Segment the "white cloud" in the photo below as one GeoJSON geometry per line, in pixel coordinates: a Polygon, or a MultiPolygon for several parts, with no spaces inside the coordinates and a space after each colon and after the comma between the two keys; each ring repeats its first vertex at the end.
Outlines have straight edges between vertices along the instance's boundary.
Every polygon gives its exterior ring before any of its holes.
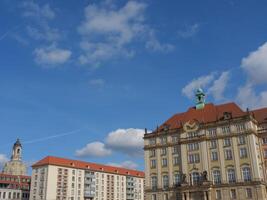
{"type": "Polygon", "coordinates": [[[7,158],[5,154],[0,154],[0,168],[7,162],[8,162],[9,159],[7,158]]]}
{"type": "Polygon", "coordinates": [[[245,70],[248,76],[250,82],[254,84],[267,83],[267,42],[266,42],[255,51],[251,52],[248,56],[242,59],[241,67],[245,70]]]}
{"type": "Polygon", "coordinates": [[[145,18],[144,16],[147,5],[144,3],[136,1],[129,1],[123,6],[119,8],[112,4],[112,0],[108,2],[90,5],[85,8],[85,19],[78,28],[78,32],[81,34],[82,38],[80,45],[83,52],[79,59],[81,64],[97,64],[98,66],[104,61],[120,57],[132,57],[135,51],[130,48],[134,41],[138,41],[142,40],[151,41],[145,46],[148,48],[154,50],[159,50],[161,51],[170,49],[172,45],[162,44],[156,39],[155,35],[151,36],[152,29],[145,23],[145,18]]]}
{"type": "Polygon", "coordinates": [[[220,101],[218,100],[223,100],[224,98],[224,93],[230,77],[230,75],[229,71],[226,71],[222,73],[218,79],[214,80],[213,85],[208,89],[208,93],[212,94],[212,96],[213,96],[215,100],[220,101]]]}
{"type": "Polygon", "coordinates": [[[95,141],[97,142],[88,143],[85,147],[81,149],[76,151],[76,156],[98,156],[98,157],[111,155],[114,152],[118,152],[129,156],[133,156],[137,157],[143,155],[143,138],[145,131],[142,129],[138,129],[130,128],[128,129],[118,129],[109,133],[108,134],[104,141],[105,142],[101,142],[95,141]]]}
{"type": "Polygon", "coordinates": [[[49,67],[57,65],[62,64],[68,61],[71,56],[72,52],[70,50],[57,48],[55,45],[53,45],[48,47],[42,48],[38,48],[34,50],[35,60],[38,64],[42,65],[45,67],[49,67]]]}
{"type": "Polygon", "coordinates": [[[101,79],[93,79],[89,81],[90,86],[95,87],[103,87],[105,84],[105,80],[101,79]]]}
{"type": "Polygon", "coordinates": [[[44,6],[41,6],[36,3],[35,3],[32,1],[24,1],[22,5],[24,8],[23,16],[27,17],[40,18],[53,19],[55,17],[55,13],[51,8],[49,4],[45,4],[44,6]]]}
{"type": "Polygon", "coordinates": [[[106,139],[106,143],[108,147],[114,150],[118,151],[134,156],[142,155],[143,153],[143,142],[144,130],[142,129],[138,129],[131,128],[127,129],[118,129],[114,131],[109,133],[106,139]]]}
{"type": "Polygon", "coordinates": [[[186,97],[191,98],[194,96],[194,93],[196,89],[200,88],[204,88],[208,86],[210,84],[211,84],[215,77],[215,74],[213,73],[210,74],[205,76],[202,76],[196,79],[194,79],[189,83],[182,89],[182,92],[186,97]]]}
{"type": "Polygon", "coordinates": [[[117,163],[107,163],[107,165],[118,167],[120,167],[128,169],[135,169],[133,170],[137,169],[138,166],[139,165],[132,161],[123,161],[125,162],[117,163]]]}
{"type": "Polygon", "coordinates": [[[32,21],[31,25],[27,25],[26,27],[26,31],[30,37],[31,37],[36,40],[42,40],[51,42],[56,41],[60,39],[62,34],[58,29],[54,28],[53,28],[49,25],[49,21],[55,18],[55,13],[51,8],[49,4],[46,4],[42,6],[32,1],[27,1],[22,4],[23,9],[23,16],[26,17],[32,21]]]}
{"type": "Polygon", "coordinates": [[[44,40],[50,42],[59,40],[61,36],[59,30],[54,28],[52,28],[46,24],[45,24],[41,27],[43,28],[31,26],[30,25],[26,26],[26,30],[29,36],[36,40],[44,40]]]}
{"type": "Polygon", "coordinates": [[[267,91],[258,92],[260,93],[258,94],[256,93],[255,88],[252,84],[248,83],[238,89],[238,93],[236,99],[239,104],[244,108],[258,108],[267,106],[267,91]]]}
{"type": "Polygon", "coordinates": [[[184,38],[188,38],[192,37],[198,33],[200,28],[200,25],[196,23],[195,24],[189,25],[186,26],[184,30],[179,30],[178,32],[178,36],[184,38]]]}
{"type": "Polygon", "coordinates": [[[173,45],[169,44],[161,43],[156,37],[154,33],[155,32],[151,30],[149,34],[149,36],[148,40],[145,45],[147,49],[151,49],[153,51],[163,52],[166,53],[171,51],[174,50],[175,47],[173,45]]]}
{"type": "Polygon", "coordinates": [[[111,150],[106,148],[105,144],[101,142],[94,142],[87,144],[85,147],[76,151],[76,156],[81,157],[101,157],[108,156],[112,154],[112,152],[111,150]]]}

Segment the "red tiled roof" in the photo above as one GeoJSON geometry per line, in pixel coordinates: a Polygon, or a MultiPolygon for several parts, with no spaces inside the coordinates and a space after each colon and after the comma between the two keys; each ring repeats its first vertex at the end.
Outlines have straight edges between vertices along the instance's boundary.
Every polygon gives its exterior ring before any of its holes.
{"type": "Polygon", "coordinates": [[[201,123],[206,123],[215,122],[222,118],[225,112],[228,112],[232,114],[232,118],[242,117],[243,116],[247,115],[247,112],[244,112],[239,106],[232,102],[233,103],[228,103],[219,105],[215,105],[211,103],[207,104],[206,104],[204,108],[198,110],[194,107],[189,108],[186,112],[176,114],[167,120],[164,124],[160,126],[160,130],[161,129],[166,125],[171,129],[182,128],[182,125],[187,122],[191,120],[196,120],[201,123]]]}
{"type": "Polygon", "coordinates": [[[124,175],[128,175],[138,177],[145,177],[144,172],[140,171],[127,169],[123,168],[110,166],[93,163],[86,162],[82,161],[68,159],[50,156],[47,156],[33,165],[32,168],[35,168],[41,166],[50,165],[54,165],[64,167],[74,168],[85,169],[89,169],[95,171],[99,171],[116,174],[124,175]]]}
{"type": "Polygon", "coordinates": [[[261,109],[253,110],[252,112],[256,120],[260,123],[265,123],[263,122],[267,123],[267,108],[263,108],[261,109]]]}

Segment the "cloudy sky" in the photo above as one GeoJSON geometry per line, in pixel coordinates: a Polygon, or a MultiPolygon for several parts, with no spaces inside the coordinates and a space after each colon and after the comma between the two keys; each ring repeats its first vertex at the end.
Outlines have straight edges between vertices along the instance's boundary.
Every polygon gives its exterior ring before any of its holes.
{"type": "Polygon", "coordinates": [[[263,0],[256,1],[248,0],[223,0],[219,1],[209,0],[200,1],[188,0],[171,0],[167,1],[147,0],[66,0],[62,1],[36,0],[0,0],[0,118],[1,123],[0,158],[0,165],[10,157],[10,148],[16,138],[20,138],[24,145],[24,158],[27,163],[32,163],[47,155],[53,155],[139,169],[143,169],[142,149],[144,128],[152,130],[173,114],[184,111],[190,106],[194,105],[194,90],[200,86],[207,92],[207,101],[217,104],[230,101],[234,101],[244,108],[255,108],[267,106],[267,3],[263,0]]]}

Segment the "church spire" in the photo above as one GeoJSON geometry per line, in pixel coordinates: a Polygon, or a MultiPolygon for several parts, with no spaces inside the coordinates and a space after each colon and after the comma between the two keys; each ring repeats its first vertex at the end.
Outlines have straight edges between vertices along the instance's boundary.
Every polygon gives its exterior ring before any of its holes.
{"type": "Polygon", "coordinates": [[[202,109],[205,107],[205,94],[201,88],[197,89],[197,90],[195,94],[196,98],[196,108],[197,110],[202,109]]]}
{"type": "Polygon", "coordinates": [[[19,162],[22,158],[22,146],[19,139],[16,139],[18,140],[14,143],[12,153],[11,160],[19,160],[19,162]]]}

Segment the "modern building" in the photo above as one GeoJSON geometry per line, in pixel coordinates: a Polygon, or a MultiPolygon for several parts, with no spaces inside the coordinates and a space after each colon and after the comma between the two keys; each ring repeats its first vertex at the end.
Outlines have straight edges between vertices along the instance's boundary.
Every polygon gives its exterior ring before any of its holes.
{"type": "Polygon", "coordinates": [[[17,139],[13,146],[11,160],[5,164],[2,171],[4,174],[15,175],[19,175],[26,176],[27,174],[27,168],[25,164],[23,163],[22,158],[22,146],[19,139],[17,139]]]}
{"type": "Polygon", "coordinates": [[[29,200],[30,188],[30,177],[26,175],[27,171],[27,166],[23,163],[22,158],[22,146],[19,140],[17,140],[13,146],[11,160],[5,164],[1,174],[0,172],[0,200],[29,200]]]}
{"type": "Polygon", "coordinates": [[[146,187],[145,190],[146,200],[229,200],[233,199],[240,200],[267,200],[266,190],[267,180],[266,172],[267,156],[267,108],[255,110],[242,110],[236,103],[228,103],[219,105],[209,104],[205,104],[205,95],[200,88],[196,93],[196,105],[190,108],[185,112],[175,114],[164,123],[151,133],[146,133],[144,137],[146,187]]]}
{"type": "Polygon", "coordinates": [[[144,200],[144,172],[139,171],[104,165],[93,163],[48,156],[36,163],[32,167],[32,179],[30,197],[31,200],[144,200]]]}

